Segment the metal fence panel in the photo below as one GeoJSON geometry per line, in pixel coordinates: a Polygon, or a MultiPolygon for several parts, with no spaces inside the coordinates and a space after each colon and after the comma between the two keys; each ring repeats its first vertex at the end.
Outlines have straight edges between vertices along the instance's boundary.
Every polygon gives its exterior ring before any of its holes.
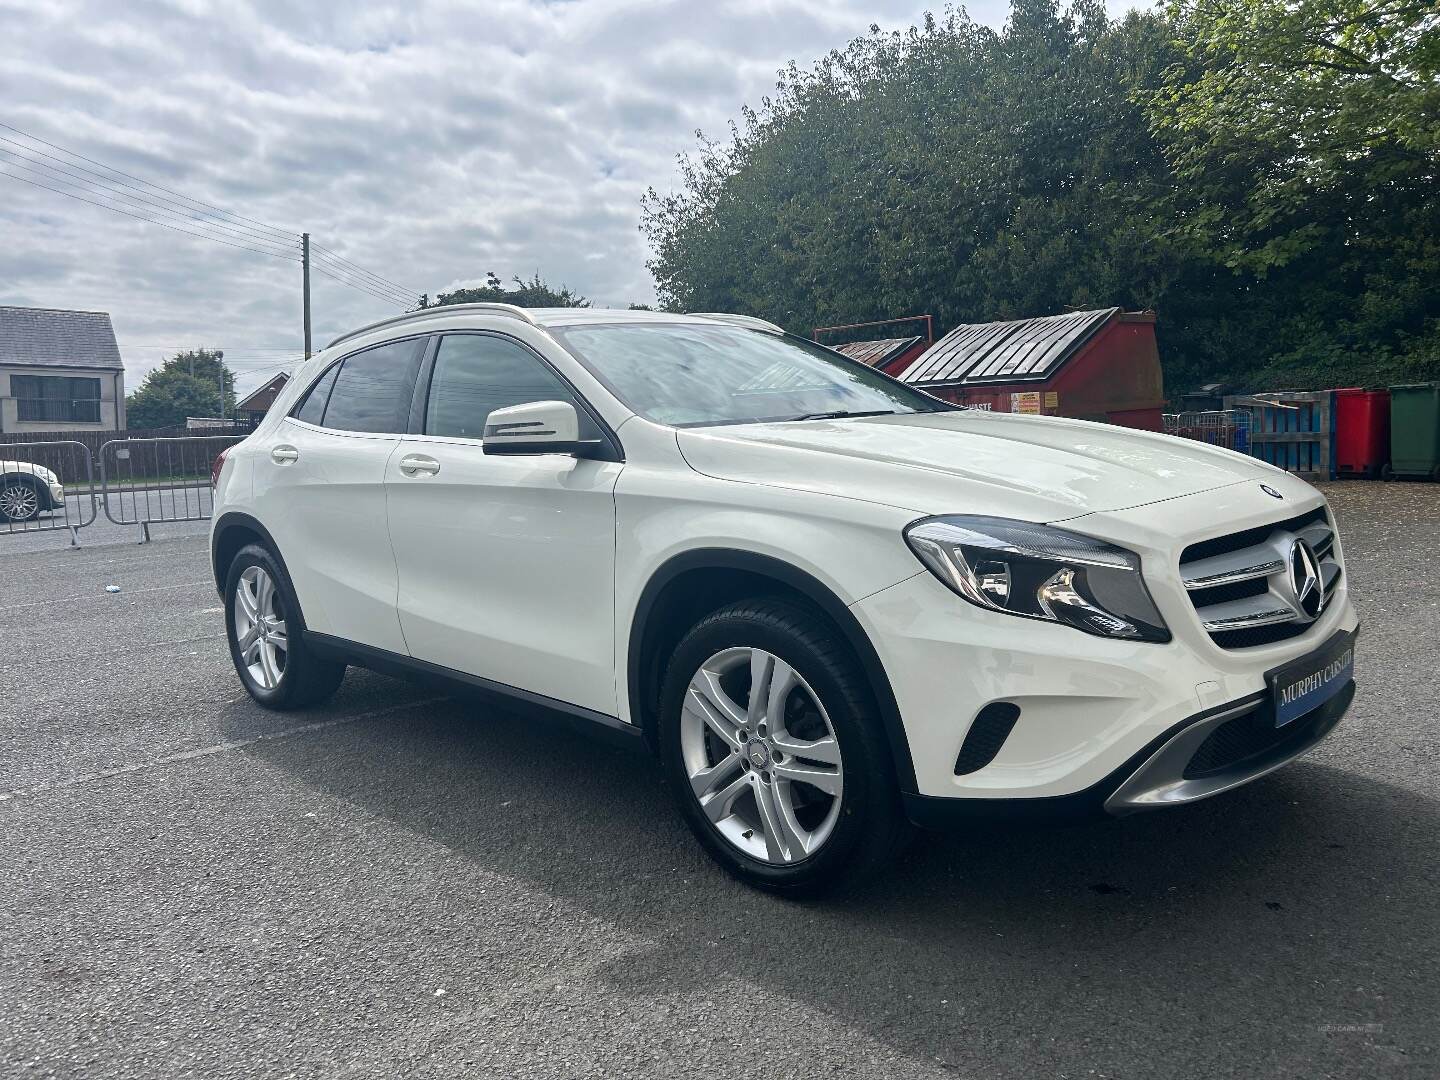
{"type": "Polygon", "coordinates": [[[78,544],[77,530],[95,521],[96,507],[93,460],[90,449],[81,442],[68,440],[28,441],[0,444],[0,533],[9,534],[70,530],[72,546],[78,544]]]}
{"type": "Polygon", "coordinates": [[[110,440],[101,447],[99,458],[103,502],[107,518],[116,524],[142,526],[147,540],[151,523],[209,520],[213,512],[211,465],[222,451],[244,440],[245,433],[229,435],[110,440]]]}

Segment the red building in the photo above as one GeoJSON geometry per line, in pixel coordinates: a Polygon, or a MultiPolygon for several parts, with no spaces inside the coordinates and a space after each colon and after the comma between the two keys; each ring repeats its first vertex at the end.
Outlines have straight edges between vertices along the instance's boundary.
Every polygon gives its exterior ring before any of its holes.
{"type": "Polygon", "coordinates": [[[852,342],[835,346],[836,350],[849,357],[897,377],[927,350],[928,342],[923,336],[905,337],[852,342]]]}
{"type": "Polygon", "coordinates": [[[290,378],[286,372],[277,375],[238,402],[236,408],[237,413],[242,414],[257,423],[266,413],[290,378]]]}
{"type": "Polygon", "coordinates": [[[1155,336],[1154,312],[1126,313],[1117,307],[1021,320],[959,325],[898,375],[901,380],[936,396],[970,406],[1002,412],[1054,415],[1092,420],[1153,431],[1162,431],[1163,383],[1155,336]]]}

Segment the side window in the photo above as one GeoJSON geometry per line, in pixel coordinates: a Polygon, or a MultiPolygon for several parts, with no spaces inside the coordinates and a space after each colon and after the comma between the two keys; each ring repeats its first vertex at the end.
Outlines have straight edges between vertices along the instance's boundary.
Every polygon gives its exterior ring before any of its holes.
{"type": "Polygon", "coordinates": [[[453,335],[443,338],[433,368],[426,409],[425,434],[481,439],[488,415],[496,409],[539,401],[565,401],[577,406],[582,440],[599,437],[595,425],[565,384],[538,358],[517,343],[488,335],[453,335]]]}
{"type": "Polygon", "coordinates": [[[385,433],[404,433],[406,429],[423,339],[402,341],[365,350],[347,357],[341,365],[324,413],[323,426],[333,430],[385,433]]]}
{"type": "Polygon", "coordinates": [[[331,367],[309,390],[299,407],[291,413],[295,418],[318,426],[321,425],[327,401],[339,370],[339,364],[331,367]]]}

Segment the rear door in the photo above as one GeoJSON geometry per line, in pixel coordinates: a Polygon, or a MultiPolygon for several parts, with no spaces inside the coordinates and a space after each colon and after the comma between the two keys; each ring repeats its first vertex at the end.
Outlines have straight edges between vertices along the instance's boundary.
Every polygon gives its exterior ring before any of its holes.
{"type": "Polygon", "coordinates": [[[514,339],[493,332],[445,334],[429,362],[428,383],[417,399],[415,434],[407,435],[386,469],[389,521],[398,569],[400,622],[413,657],[613,716],[616,711],[614,640],[614,490],[622,464],[560,455],[486,456],[480,438],[491,410],[535,401],[569,400],[580,415],[582,439],[605,435],[578,396],[540,356],[514,339]]]}
{"type": "Polygon", "coordinates": [[[406,429],[425,337],[419,337],[361,350],[332,365],[291,413],[267,435],[255,463],[254,494],[258,516],[278,543],[310,629],[404,655],[406,649],[395,608],[397,581],[394,556],[386,527],[385,470],[406,429]]]}

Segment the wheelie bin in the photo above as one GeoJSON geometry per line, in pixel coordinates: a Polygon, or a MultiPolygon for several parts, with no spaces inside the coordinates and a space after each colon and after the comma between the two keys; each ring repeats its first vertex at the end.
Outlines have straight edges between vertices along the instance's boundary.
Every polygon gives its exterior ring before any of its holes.
{"type": "Polygon", "coordinates": [[[1390,457],[1390,393],[1384,389],[1345,388],[1335,390],[1336,457],[1336,473],[1339,478],[1378,478],[1390,457]]]}
{"type": "Polygon", "coordinates": [[[1391,461],[1382,474],[1387,479],[1398,477],[1426,477],[1440,481],[1440,383],[1391,386],[1391,461]]]}

